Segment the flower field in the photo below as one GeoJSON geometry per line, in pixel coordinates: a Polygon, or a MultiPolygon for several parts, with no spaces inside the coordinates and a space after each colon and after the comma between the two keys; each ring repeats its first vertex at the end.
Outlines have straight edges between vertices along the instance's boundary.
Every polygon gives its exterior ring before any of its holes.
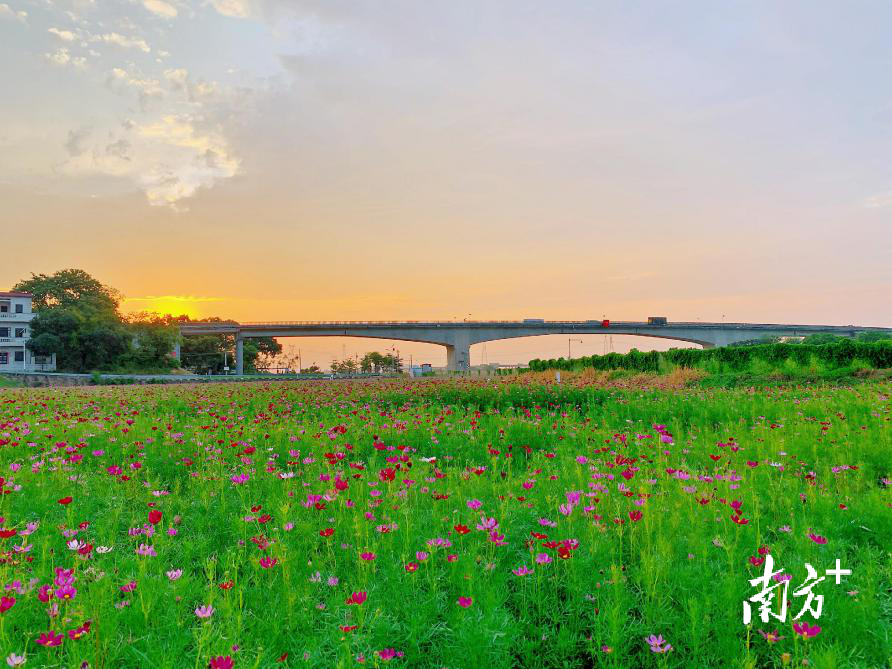
{"type": "Polygon", "coordinates": [[[210,384],[206,385],[0,390],[0,660],[13,667],[474,667],[885,667],[892,656],[892,385],[873,381],[850,386],[722,390],[661,387],[605,387],[572,380],[559,385],[531,376],[527,379],[210,384]],[[750,584],[767,573],[764,587],[750,584]]]}

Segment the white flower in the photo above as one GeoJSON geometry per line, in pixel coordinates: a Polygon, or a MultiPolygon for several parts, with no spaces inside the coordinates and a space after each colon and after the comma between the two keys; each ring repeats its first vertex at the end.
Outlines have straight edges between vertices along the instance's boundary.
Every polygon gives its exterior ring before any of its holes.
{"type": "Polygon", "coordinates": [[[96,552],[100,554],[105,554],[111,552],[113,549],[113,547],[105,546],[99,546],[96,548],[96,552]]]}

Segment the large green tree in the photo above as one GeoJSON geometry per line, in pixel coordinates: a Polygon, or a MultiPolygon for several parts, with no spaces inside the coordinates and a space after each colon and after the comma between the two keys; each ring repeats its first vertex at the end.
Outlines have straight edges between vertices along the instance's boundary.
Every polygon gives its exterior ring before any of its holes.
{"type": "Polygon", "coordinates": [[[31,339],[28,346],[37,355],[56,354],[58,369],[80,372],[117,366],[130,350],[132,336],[123,322],[118,311],[119,294],[112,288],[106,286],[81,269],[65,269],[50,275],[44,274],[34,275],[16,284],[14,290],[32,293],[36,315],[31,322],[31,339]]]}

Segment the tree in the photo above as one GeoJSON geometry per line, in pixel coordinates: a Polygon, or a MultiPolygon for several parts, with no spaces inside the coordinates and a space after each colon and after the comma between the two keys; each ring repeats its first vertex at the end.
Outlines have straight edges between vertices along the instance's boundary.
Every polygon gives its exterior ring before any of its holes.
{"type": "Polygon", "coordinates": [[[31,278],[18,282],[13,289],[17,291],[27,292],[33,295],[34,310],[39,311],[57,307],[68,308],[76,307],[80,310],[93,310],[106,313],[116,313],[121,297],[117,290],[103,284],[81,269],[63,269],[51,275],[32,273],[31,278]]]}
{"type": "Polygon", "coordinates": [[[169,370],[178,364],[173,355],[174,347],[181,338],[174,317],[167,315],[161,315],[149,312],[142,312],[128,317],[127,321],[130,331],[133,336],[132,347],[124,362],[124,367],[145,370],[169,370]]]}

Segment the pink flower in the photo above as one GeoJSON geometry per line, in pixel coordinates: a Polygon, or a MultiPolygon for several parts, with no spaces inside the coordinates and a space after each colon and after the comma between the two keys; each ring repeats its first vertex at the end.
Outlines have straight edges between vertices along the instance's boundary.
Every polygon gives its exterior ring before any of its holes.
{"type": "Polygon", "coordinates": [[[536,555],[535,560],[537,564],[547,564],[552,562],[552,558],[548,554],[544,553],[540,553],[536,555]]]}
{"type": "Polygon", "coordinates": [[[806,622],[802,622],[800,623],[793,623],[794,632],[805,638],[810,638],[816,636],[820,633],[821,629],[818,625],[811,626],[806,622]]]}
{"type": "Polygon", "coordinates": [[[472,603],[472,598],[468,597],[459,597],[457,601],[458,605],[464,608],[470,607],[472,603]]]}
{"type": "Polygon", "coordinates": [[[482,502],[476,499],[472,499],[467,501],[467,507],[472,510],[477,510],[482,506],[482,502]]]}
{"type": "Polygon", "coordinates": [[[273,568],[278,562],[276,558],[265,557],[260,560],[260,566],[265,569],[273,568]]]}
{"type": "Polygon", "coordinates": [[[826,537],[810,532],[807,536],[814,542],[822,545],[827,543],[826,537]]]}
{"type": "Polygon", "coordinates": [[[166,574],[170,581],[174,581],[179,579],[182,575],[182,569],[173,569],[175,570],[170,570],[166,572],[166,574]]]}
{"type": "Polygon", "coordinates": [[[524,576],[533,573],[533,570],[530,570],[525,564],[511,571],[518,576],[524,576]]]}
{"type": "Polygon", "coordinates": [[[195,609],[195,614],[198,618],[203,619],[207,619],[211,617],[216,610],[210,605],[205,605],[199,607],[195,609]]]}
{"type": "Polygon", "coordinates": [[[137,581],[132,581],[120,587],[120,591],[124,593],[129,593],[136,589],[137,585],[137,581]]]}

